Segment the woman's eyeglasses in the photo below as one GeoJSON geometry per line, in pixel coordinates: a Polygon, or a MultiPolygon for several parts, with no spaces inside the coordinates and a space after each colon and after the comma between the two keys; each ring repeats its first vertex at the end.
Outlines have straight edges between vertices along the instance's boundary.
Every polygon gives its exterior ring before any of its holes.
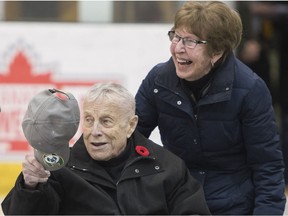
{"type": "Polygon", "coordinates": [[[175,33],[175,31],[169,31],[168,34],[170,41],[175,44],[179,44],[178,43],[182,38],[182,42],[185,47],[194,49],[197,45],[198,44],[207,44],[207,41],[202,40],[198,40],[187,38],[180,37],[180,36],[175,33]]]}

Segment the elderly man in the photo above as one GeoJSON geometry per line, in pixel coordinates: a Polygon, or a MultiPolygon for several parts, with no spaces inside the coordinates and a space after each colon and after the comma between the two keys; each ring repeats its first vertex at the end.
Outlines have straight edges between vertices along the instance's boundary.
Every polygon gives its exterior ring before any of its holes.
{"type": "Polygon", "coordinates": [[[2,204],[3,214],[20,214],[24,215],[39,214],[114,214],[118,215],[137,214],[191,214],[205,215],[210,214],[204,198],[203,190],[199,183],[190,176],[182,160],[162,147],[147,139],[135,130],[138,120],[135,114],[135,101],[133,95],[120,85],[113,83],[100,83],[91,87],[84,99],[82,122],[83,134],[71,149],[69,162],[62,168],[49,171],[32,155],[28,155],[23,163],[23,169],[16,182],[15,186],[6,197],[2,204]]]}

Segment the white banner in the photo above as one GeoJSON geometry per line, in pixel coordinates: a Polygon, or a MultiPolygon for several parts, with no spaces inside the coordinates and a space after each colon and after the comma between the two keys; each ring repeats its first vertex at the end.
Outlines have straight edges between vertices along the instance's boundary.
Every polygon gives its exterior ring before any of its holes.
{"type": "MultiPolygon", "coordinates": [[[[170,44],[167,33],[171,26],[167,24],[99,24],[43,23],[12,23],[0,23],[0,104],[1,108],[0,119],[0,160],[17,160],[31,150],[24,137],[21,126],[22,120],[30,99],[41,90],[48,88],[57,88],[72,92],[81,105],[81,97],[88,87],[96,82],[107,81],[121,82],[134,95],[142,81],[152,67],[158,63],[167,61],[170,56],[169,48],[170,44]]],[[[161,145],[157,133],[150,138],[161,145]]],[[[78,131],[75,140],[82,132],[78,131]]]]}

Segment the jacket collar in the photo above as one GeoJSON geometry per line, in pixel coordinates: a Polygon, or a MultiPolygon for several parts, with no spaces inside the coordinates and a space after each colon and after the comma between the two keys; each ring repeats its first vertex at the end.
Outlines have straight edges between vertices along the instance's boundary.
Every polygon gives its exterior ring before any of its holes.
{"type": "Polygon", "coordinates": [[[172,91],[177,94],[179,94],[180,87],[181,85],[180,80],[176,73],[176,69],[172,58],[172,56],[160,70],[158,75],[155,79],[155,83],[158,85],[168,89],[172,91]]]}
{"type": "MultiPolygon", "coordinates": [[[[136,130],[135,131],[132,135],[128,140],[128,142],[132,145],[132,149],[133,149],[129,158],[131,160],[137,158],[144,158],[155,159],[155,154],[153,149],[151,145],[147,143],[148,140],[140,133],[136,130]],[[146,156],[139,154],[136,150],[136,146],[142,146],[148,150],[150,155],[146,156]]],[[[81,162],[81,164],[89,164],[90,160],[94,161],[90,156],[87,151],[84,142],[83,137],[83,133],[82,135],[75,144],[71,150],[70,162],[72,160],[75,162],[81,162]]]]}
{"type": "Polygon", "coordinates": [[[235,57],[233,53],[231,52],[227,57],[223,63],[216,69],[214,78],[207,92],[207,96],[210,96],[208,97],[204,97],[199,103],[199,105],[207,104],[209,103],[213,103],[230,100],[232,91],[235,74],[235,57]]]}
{"type": "MultiPolygon", "coordinates": [[[[156,161],[156,157],[153,147],[144,136],[137,131],[136,130],[128,141],[132,146],[132,150],[124,168],[122,176],[119,181],[121,181],[125,179],[138,177],[151,174],[158,172],[162,172],[163,170],[158,159],[156,161]],[[147,150],[150,153],[147,156],[141,153],[137,153],[136,146],[140,146],[147,150]],[[145,159],[146,163],[143,163],[145,159]]],[[[115,184],[111,178],[105,170],[101,167],[99,163],[91,158],[86,149],[82,135],[72,148],[71,147],[70,160],[66,166],[80,173],[83,178],[89,181],[94,182],[110,187],[115,187],[115,184]]]]}

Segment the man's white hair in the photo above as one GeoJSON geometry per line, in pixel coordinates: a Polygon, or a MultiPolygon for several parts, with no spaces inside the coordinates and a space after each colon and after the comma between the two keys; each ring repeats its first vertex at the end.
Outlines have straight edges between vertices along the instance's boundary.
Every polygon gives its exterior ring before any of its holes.
{"type": "Polygon", "coordinates": [[[87,102],[93,102],[99,99],[106,99],[118,105],[129,115],[127,116],[131,116],[135,115],[135,99],[133,95],[124,87],[121,85],[117,83],[109,82],[103,82],[95,84],[88,90],[88,91],[84,98],[84,103],[87,102]]]}

